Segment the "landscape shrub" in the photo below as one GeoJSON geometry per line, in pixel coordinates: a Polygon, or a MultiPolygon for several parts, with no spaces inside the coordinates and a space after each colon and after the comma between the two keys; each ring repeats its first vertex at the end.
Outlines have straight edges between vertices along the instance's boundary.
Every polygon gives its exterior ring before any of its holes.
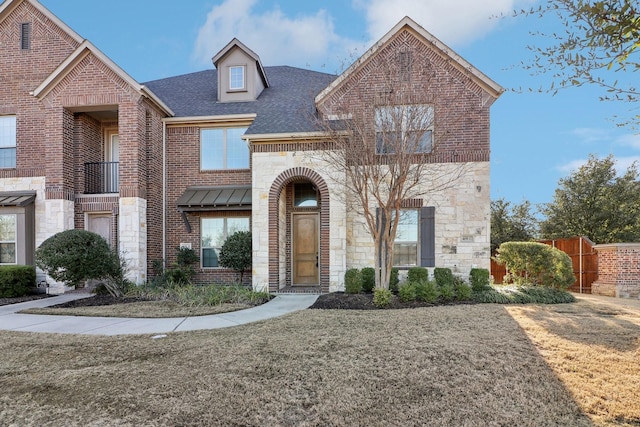
{"type": "Polygon", "coordinates": [[[447,284],[440,286],[436,284],[440,295],[440,299],[444,302],[450,302],[455,300],[457,295],[456,290],[453,284],[447,284]]]}
{"type": "Polygon", "coordinates": [[[16,265],[8,265],[6,266],[0,266],[0,297],[5,298],[19,297],[27,295],[33,291],[36,286],[36,275],[34,266],[16,265]]]}
{"type": "Polygon", "coordinates": [[[472,300],[479,303],[516,304],[555,304],[575,302],[575,297],[568,291],[548,287],[534,286],[518,286],[508,285],[502,286],[490,287],[481,291],[472,293],[472,300]]]}
{"type": "Polygon", "coordinates": [[[354,268],[346,270],[344,279],[345,281],[345,292],[349,294],[356,294],[361,292],[362,288],[362,279],[361,270],[354,268]]]}
{"type": "Polygon", "coordinates": [[[227,238],[221,248],[219,256],[219,264],[223,267],[232,269],[239,274],[239,283],[242,284],[244,272],[252,267],[252,235],[250,231],[236,231],[227,238]]]}
{"type": "Polygon", "coordinates": [[[194,266],[200,260],[195,250],[185,247],[176,247],[176,260],[165,268],[163,260],[157,260],[153,261],[153,268],[157,275],[151,280],[151,284],[155,286],[183,286],[191,283],[196,273],[194,266]]]}
{"type": "Polygon", "coordinates": [[[393,293],[397,294],[399,290],[398,288],[399,282],[399,269],[395,267],[391,268],[390,277],[389,288],[393,293]]]}
{"type": "Polygon", "coordinates": [[[407,281],[411,283],[415,283],[423,281],[428,281],[429,277],[428,269],[421,267],[412,267],[408,269],[407,281]]]}
{"type": "Polygon", "coordinates": [[[434,278],[437,285],[441,287],[446,286],[454,286],[454,277],[450,268],[435,267],[434,270],[434,278]]]}
{"type": "Polygon", "coordinates": [[[390,290],[386,289],[375,289],[374,293],[373,302],[376,307],[380,308],[384,308],[389,306],[392,300],[393,294],[390,290]]]}
{"type": "Polygon", "coordinates": [[[459,301],[467,301],[471,299],[472,288],[468,285],[462,280],[456,280],[454,284],[455,295],[455,299],[459,301]]]}
{"type": "Polygon", "coordinates": [[[471,288],[475,291],[481,291],[490,287],[490,271],[487,269],[477,268],[473,268],[470,270],[469,279],[471,284],[471,288]]]}
{"type": "Polygon", "coordinates": [[[521,285],[536,285],[550,287],[563,290],[569,287],[575,280],[571,259],[568,255],[556,248],[538,242],[507,242],[500,245],[496,259],[497,262],[506,266],[508,273],[505,277],[505,282],[521,285]]]}
{"type": "Polygon", "coordinates": [[[413,282],[415,287],[416,293],[416,300],[423,301],[429,303],[435,303],[438,299],[440,295],[437,285],[434,281],[426,280],[422,280],[417,282],[413,282]]]}
{"type": "Polygon", "coordinates": [[[115,249],[111,250],[105,239],[95,233],[79,229],[73,229],[58,233],[45,240],[35,252],[35,262],[38,267],[48,274],[51,278],[68,286],[76,286],[87,280],[103,280],[106,287],[112,295],[121,297],[130,284],[125,278],[127,266],[126,262],[115,249]]]}
{"type": "Polygon", "coordinates": [[[408,282],[398,287],[398,295],[399,299],[403,302],[408,302],[415,301],[417,297],[415,284],[408,282]]]}
{"type": "Polygon", "coordinates": [[[366,267],[361,269],[362,285],[362,291],[367,293],[371,293],[375,287],[375,269],[370,267],[366,267]]]}

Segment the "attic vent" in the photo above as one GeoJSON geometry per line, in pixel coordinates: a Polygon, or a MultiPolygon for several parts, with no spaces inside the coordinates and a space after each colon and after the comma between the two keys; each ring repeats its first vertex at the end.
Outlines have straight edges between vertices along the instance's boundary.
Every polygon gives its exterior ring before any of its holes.
{"type": "Polygon", "coordinates": [[[412,52],[399,52],[399,72],[401,81],[410,81],[411,74],[412,70],[412,52]]]}
{"type": "Polygon", "coordinates": [[[20,24],[21,36],[21,49],[24,50],[29,50],[30,48],[31,34],[31,23],[22,23],[20,24]]]}

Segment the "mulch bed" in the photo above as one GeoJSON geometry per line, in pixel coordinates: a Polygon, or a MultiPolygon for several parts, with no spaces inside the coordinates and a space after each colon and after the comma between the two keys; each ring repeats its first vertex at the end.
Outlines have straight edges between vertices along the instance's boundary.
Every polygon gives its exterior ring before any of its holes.
{"type": "Polygon", "coordinates": [[[13,304],[31,301],[40,299],[54,296],[55,295],[43,294],[34,294],[20,297],[4,298],[0,298],[0,306],[13,304]]]}

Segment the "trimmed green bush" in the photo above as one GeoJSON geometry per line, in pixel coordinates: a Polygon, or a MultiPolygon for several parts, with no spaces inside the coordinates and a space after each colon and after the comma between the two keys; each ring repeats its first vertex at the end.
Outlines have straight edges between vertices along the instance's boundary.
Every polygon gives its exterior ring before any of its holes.
{"type": "Polygon", "coordinates": [[[463,281],[461,280],[456,280],[454,285],[455,293],[455,299],[459,301],[467,301],[471,299],[472,292],[472,288],[463,281]]]}
{"type": "Polygon", "coordinates": [[[362,291],[368,293],[374,292],[375,284],[375,269],[370,267],[366,267],[361,269],[362,285],[362,291]]]}
{"type": "Polygon", "coordinates": [[[36,286],[36,275],[34,266],[14,265],[8,265],[6,266],[0,266],[0,297],[5,298],[20,297],[28,294],[33,291],[36,286]]]}
{"type": "Polygon", "coordinates": [[[471,284],[471,288],[475,291],[481,291],[490,288],[490,272],[488,269],[474,268],[470,270],[469,279],[471,284]]]}
{"type": "Polygon", "coordinates": [[[250,231],[237,231],[228,237],[222,246],[219,255],[219,265],[226,268],[231,268],[239,274],[239,283],[243,284],[243,276],[244,272],[252,267],[252,235],[250,231]]]}
{"type": "Polygon", "coordinates": [[[399,299],[403,302],[408,302],[415,301],[417,297],[415,284],[408,282],[399,287],[398,291],[398,295],[399,299]]]}
{"type": "Polygon", "coordinates": [[[374,293],[373,302],[376,307],[380,308],[384,308],[390,305],[393,294],[390,290],[386,289],[375,289],[374,293]]]}
{"type": "Polygon", "coordinates": [[[35,252],[35,264],[52,278],[69,286],[76,286],[87,280],[95,279],[102,280],[111,294],[115,296],[122,296],[130,284],[125,278],[126,268],[126,262],[115,250],[111,250],[105,239],[95,233],[79,229],[73,229],[58,233],[45,240],[35,252]]]}
{"type": "Polygon", "coordinates": [[[399,282],[399,269],[395,267],[391,268],[390,277],[389,288],[393,293],[397,294],[399,290],[398,288],[399,282]]]}
{"type": "Polygon", "coordinates": [[[422,280],[414,283],[416,294],[416,300],[423,301],[429,303],[434,303],[439,299],[440,293],[436,284],[434,281],[426,280],[422,280]]]}
{"type": "Polygon", "coordinates": [[[415,283],[423,281],[429,281],[429,274],[427,269],[422,267],[412,267],[408,269],[407,281],[411,283],[415,283]]]}
{"type": "Polygon", "coordinates": [[[434,270],[434,278],[437,285],[441,287],[446,286],[453,286],[454,282],[454,277],[450,268],[435,267],[434,270]]]}
{"type": "Polygon", "coordinates": [[[536,285],[550,287],[558,289],[567,289],[575,280],[571,259],[568,255],[556,248],[538,242],[507,242],[500,245],[498,251],[497,262],[506,266],[508,273],[505,277],[505,282],[523,285],[536,285]]]}
{"type": "Polygon", "coordinates": [[[346,271],[344,281],[345,279],[345,292],[349,294],[357,294],[361,292],[362,288],[362,279],[361,270],[353,268],[346,271]]]}
{"type": "Polygon", "coordinates": [[[438,290],[440,295],[440,299],[444,302],[450,302],[456,299],[456,290],[453,284],[451,283],[446,283],[448,284],[441,285],[437,285],[438,290]]]}

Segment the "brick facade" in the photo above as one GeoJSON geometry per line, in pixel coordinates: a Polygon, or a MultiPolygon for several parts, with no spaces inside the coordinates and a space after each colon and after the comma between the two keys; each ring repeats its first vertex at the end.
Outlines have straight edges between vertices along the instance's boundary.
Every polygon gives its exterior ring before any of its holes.
{"type": "Polygon", "coordinates": [[[616,244],[597,245],[593,247],[597,251],[598,257],[598,280],[592,284],[592,293],[595,294],[636,299],[640,298],[640,244],[636,243],[620,243],[616,244]]]}
{"type": "MultiPolygon", "coordinates": [[[[324,292],[342,290],[344,273],[348,267],[371,265],[373,246],[348,202],[331,183],[344,177],[344,172],[317,162],[318,153],[337,147],[302,122],[309,121],[290,106],[302,98],[323,115],[340,115],[347,110],[373,118],[374,107],[394,100],[398,103],[429,104],[435,112],[433,153],[424,161],[433,169],[466,164],[468,173],[449,190],[405,201],[406,208],[436,207],[436,264],[466,271],[473,266],[489,266],[489,107],[503,90],[406,18],[339,78],[294,68],[279,73],[281,88],[270,89],[266,74],[253,95],[261,94],[258,100],[244,99],[225,109],[235,98],[219,93],[211,101],[203,95],[222,90],[221,81],[198,82],[199,100],[209,106],[195,114],[174,113],[163,103],[176,100],[159,98],[131,78],[100,51],[54,17],[36,1],[7,0],[0,12],[0,115],[17,115],[16,168],[0,169],[0,191],[36,189],[36,246],[54,233],[71,228],[85,228],[90,220],[110,218],[110,242],[128,257],[134,281],[143,282],[153,275],[153,261],[175,262],[176,248],[185,243],[201,254],[201,219],[213,217],[249,217],[253,235],[253,269],[244,279],[258,290],[277,291],[292,285],[292,214],[317,211],[319,220],[318,277],[317,290],[324,292]],[[200,170],[201,129],[210,127],[249,128],[245,136],[251,150],[248,169],[200,170]],[[177,202],[189,187],[219,187],[224,186],[252,186],[252,206],[230,208],[183,209],[177,202]],[[86,163],[107,163],[108,132],[117,132],[119,138],[118,189],[100,192],[87,185],[96,178],[85,174],[86,163]],[[308,90],[269,104],[269,97],[277,97],[288,81],[301,75],[321,86],[316,106],[308,90]],[[294,184],[301,182],[314,184],[320,201],[317,208],[300,208],[293,205],[294,184]],[[21,49],[19,27],[23,22],[32,24],[32,37],[29,49],[21,49]],[[256,126],[260,131],[252,134],[251,127],[262,115],[273,122],[256,126]],[[264,114],[264,104],[286,114],[264,114]],[[261,101],[260,108],[250,106],[261,101]]],[[[197,267],[197,283],[231,283],[237,280],[236,272],[227,269],[197,267]]],[[[215,66],[224,67],[227,56],[223,48],[215,66]]],[[[240,55],[244,45],[235,44],[231,55],[240,55]]],[[[265,73],[258,59],[252,73],[265,73]]],[[[177,99],[176,91],[167,91],[177,99]]]]}

